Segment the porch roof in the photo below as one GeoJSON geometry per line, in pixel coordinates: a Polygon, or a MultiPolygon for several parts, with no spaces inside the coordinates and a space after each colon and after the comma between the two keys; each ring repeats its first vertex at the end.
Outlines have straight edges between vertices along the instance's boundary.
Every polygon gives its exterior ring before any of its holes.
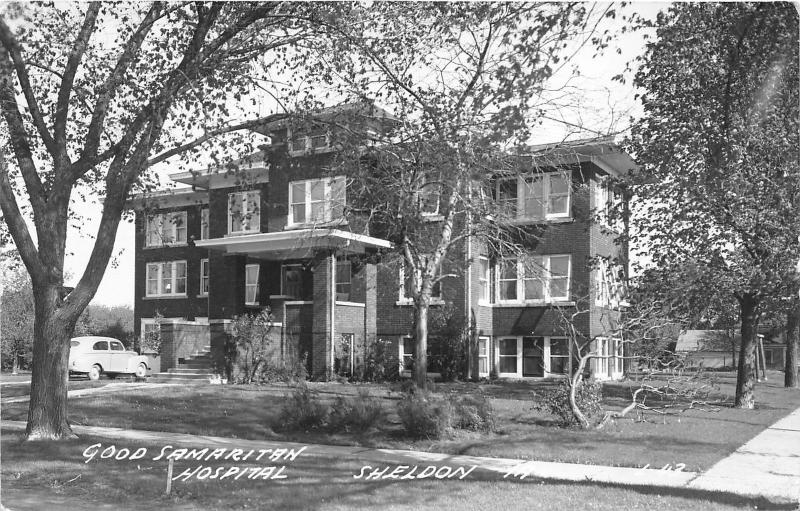
{"type": "Polygon", "coordinates": [[[304,229],[242,235],[196,241],[195,246],[215,250],[219,250],[229,254],[239,254],[266,260],[301,259],[312,256],[314,251],[320,249],[335,249],[343,253],[363,253],[370,248],[374,249],[391,248],[393,243],[385,240],[331,228],[304,229]]]}

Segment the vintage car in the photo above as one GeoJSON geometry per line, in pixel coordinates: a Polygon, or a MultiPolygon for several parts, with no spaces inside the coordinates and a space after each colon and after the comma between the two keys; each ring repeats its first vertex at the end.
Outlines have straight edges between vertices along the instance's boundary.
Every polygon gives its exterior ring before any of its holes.
{"type": "Polygon", "coordinates": [[[138,377],[145,377],[150,369],[148,358],[131,351],[127,351],[121,341],[107,337],[87,336],[71,338],[71,343],[68,366],[70,374],[87,374],[90,380],[98,380],[103,372],[112,379],[120,374],[134,374],[138,377]]]}

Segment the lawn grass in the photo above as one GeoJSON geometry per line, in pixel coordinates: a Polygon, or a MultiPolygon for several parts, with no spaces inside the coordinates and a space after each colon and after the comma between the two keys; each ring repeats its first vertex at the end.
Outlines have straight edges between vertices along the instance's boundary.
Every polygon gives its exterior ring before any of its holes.
{"type": "MultiPolygon", "coordinates": [[[[782,388],[780,374],[776,372],[757,387],[757,409],[742,410],[724,406],[713,412],[693,410],[665,415],[647,412],[616,421],[600,431],[585,431],[557,427],[552,417],[533,408],[539,394],[551,383],[508,382],[487,384],[460,383],[437,386],[437,393],[458,395],[481,392],[490,397],[497,417],[498,428],[496,433],[458,432],[454,438],[443,440],[413,440],[405,437],[395,410],[400,396],[399,385],[354,385],[330,383],[310,383],[321,400],[331,403],[339,395],[355,395],[363,386],[380,399],[389,414],[387,422],[363,434],[331,433],[316,430],[281,432],[273,431],[279,409],[290,389],[287,385],[252,386],[177,386],[124,390],[70,401],[69,418],[73,424],[114,427],[252,439],[267,439],[325,444],[420,450],[456,454],[635,467],[683,464],[688,471],[706,470],[767,427],[800,406],[800,391],[782,388]]],[[[604,386],[605,406],[618,409],[625,405],[637,382],[616,382],[604,386]]],[[[27,404],[8,404],[2,408],[2,419],[26,420],[27,404]]],[[[715,399],[732,401],[735,382],[733,378],[721,378],[715,399]]]]}
{"type": "MultiPolygon", "coordinates": [[[[30,391],[30,382],[23,380],[22,382],[11,385],[4,385],[0,386],[0,398],[5,398],[25,396],[29,395],[30,391]]],[[[125,381],[121,379],[117,380],[110,380],[106,379],[97,381],[93,381],[86,379],[71,379],[68,383],[68,390],[77,390],[102,387],[115,381],[125,381]]]]}
{"type": "MultiPolygon", "coordinates": [[[[166,462],[152,460],[150,456],[138,461],[95,460],[85,464],[82,453],[87,446],[98,442],[108,445],[112,440],[88,437],[59,443],[47,442],[24,443],[20,433],[2,431],[3,464],[0,472],[3,490],[3,504],[15,510],[55,508],[72,509],[110,509],[119,508],[155,511],[166,509],[194,510],[283,509],[322,509],[339,510],[379,508],[389,510],[446,509],[470,510],[512,509],[673,510],[705,509],[715,511],[751,508],[757,504],[761,510],[765,504],[719,495],[676,490],[668,494],[644,490],[584,484],[547,484],[534,480],[514,481],[473,479],[363,482],[353,480],[363,462],[357,459],[336,459],[302,456],[287,466],[286,479],[269,481],[240,479],[175,481],[171,497],[164,496],[166,462]]],[[[149,452],[158,452],[160,446],[126,443],[125,447],[147,446],[149,452]]],[[[180,471],[197,462],[176,462],[175,473],[180,471]]]]}

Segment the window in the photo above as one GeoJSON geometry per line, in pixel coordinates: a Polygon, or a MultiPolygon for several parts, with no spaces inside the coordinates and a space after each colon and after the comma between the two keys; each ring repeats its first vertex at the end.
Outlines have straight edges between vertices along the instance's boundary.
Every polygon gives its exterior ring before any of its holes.
{"type": "Polygon", "coordinates": [[[555,374],[569,374],[569,361],[568,338],[550,338],[549,345],[550,349],[549,366],[549,372],[555,374]]]}
{"type": "Polygon", "coordinates": [[[312,284],[308,271],[304,268],[302,264],[286,264],[282,266],[281,287],[281,295],[291,299],[300,300],[310,299],[313,293],[312,284]]]}
{"type": "Polygon", "coordinates": [[[187,239],[186,221],[187,215],[185,211],[181,212],[167,213],[156,214],[148,217],[146,228],[145,246],[149,247],[185,243],[187,239]]]}
{"type": "MultiPolygon", "coordinates": [[[[399,277],[400,288],[399,293],[399,301],[403,303],[410,303],[413,301],[414,289],[413,273],[405,261],[404,264],[400,266],[399,277]]],[[[431,294],[432,302],[436,302],[441,300],[441,282],[437,281],[433,286],[431,294]]],[[[416,279],[418,283],[421,281],[421,269],[416,270],[416,279]]]]}
{"type": "Polygon", "coordinates": [[[200,218],[201,216],[201,220],[200,239],[202,240],[210,238],[209,233],[209,208],[202,208],[200,218]]]}
{"type": "Polygon", "coordinates": [[[299,225],[328,222],[342,218],[344,213],[344,207],[346,200],[345,179],[343,176],[321,179],[289,182],[289,212],[288,225],[299,225]]]}
{"type": "Polygon", "coordinates": [[[336,281],[336,300],[341,301],[350,301],[351,297],[351,279],[352,265],[349,259],[337,260],[335,273],[336,281]]]}
{"type": "Polygon", "coordinates": [[[498,373],[508,373],[517,374],[517,362],[518,340],[517,338],[504,338],[499,340],[498,353],[498,373]]]}
{"type": "Polygon", "coordinates": [[[330,149],[329,132],[324,128],[317,128],[310,131],[292,133],[289,142],[289,150],[291,153],[314,152],[321,152],[330,149]]]}
{"type": "Polygon", "coordinates": [[[150,319],[142,318],[141,323],[142,327],[141,332],[142,339],[153,338],[157,337],[160,333],[160,325],[154,319],[150,319]]]}
{"type": "Polygon", "coordinates": [[[248,264],[245,268],[245,305],[259,305],[259,276],[260,264],[248,264]]]}
{"type": "Polygon", "coordinates": [[[436,181],[431,180],[424,183],[421,186],[418,193],[419,207],[420,214],[423,216],[435,216],[439,214],[439,210],[441,190],[441,184],[438,180],[436,181]]]}
{"type": "Polygon", "coordinates": [[[110,344],[110,349],[113,351],[125,351],[125,349],[121,342],[115,341],[111,341],[110,344]]]}
{"type": "Polygon", "coordinates": [[[515,220],[543,220],[570,217],[571,181],[571,171],[559,171],[513,178],[501,178],[497,180],[496,189],[497,206],[502,215],[515,220]]]}
{"type": "Polygon", "coordinates": [[[202,259],[200,262],[200,295],[207,295],[209,291],[209,259],[202,259]]]}
{"type": "Polygon", "coordinates": [[[621,191],[611,183],[609,179],[598,178],[594,185],[594,212],[600,224],[617,232],[622,232],[622,223],[620,206],[623,202],[623,197],[621,191]]]}
{"type": "Polygon", "coordinates": [[[518,277],[519,275],[517,261],[516,259],[508,259],[500,262],[498,274],[498,300],[502,302],[505,301],[517,301],[518,295],[518,277]]]}
{"type": "Polygon", "coordinates": [[[498,262],[497,272],[497,300],[501,303],[540,302],[569,300],[571,265],[571,255],[548,255],[527,258],[523,260],[508,258],[498,262]]]}
{"type": "Polygon", "coordinates": [[[402,337],[400,344],[400,371],[413,371],[414,347],[414,340],[410,337],[402,337]]]}
{"type": "Polygon", "coordinates": [[[619,265],[613,264],[604,259],[600,259],[597,266],[594,270],[595,294],[595,305],[616,308],[623,304],[626,296],[626,290],[624,282],[624,269],[619,265]]]}
{"type": "Polygon", "coordinates": [[[478,342],[478,370],[479,376],[489,375],[489,358],[488,354],[489,344],[489,338],[485,337],[479,337],[478,342]]]}
{"type": "Polygon", "coordinates": [[[228,234],[253,233],[260,232],[260,191],[255,191],[230,193],[228,197],[228,234]]]}
{"type": "Polygon", "coordinates": [[[94,344],[92,349],[96,351],[106,351],[109,349],[108,346],[108,341],[101,341],[94,343],[94,344]]]}
{"type": "Polygon", "coordinates": [[[186,261],[172,261],[170,262],[147,263],[146,268],[146,296],[186,295],[186,261]]]}
{"type": "Polygon", "coordinates": [[[479,286],[479,301],[484,302],[490,302],[490,283],[491,279],[490,274],[490,266],[488,258],[480,257],[479,260],[479,274],[478,278],[479,286]]]}

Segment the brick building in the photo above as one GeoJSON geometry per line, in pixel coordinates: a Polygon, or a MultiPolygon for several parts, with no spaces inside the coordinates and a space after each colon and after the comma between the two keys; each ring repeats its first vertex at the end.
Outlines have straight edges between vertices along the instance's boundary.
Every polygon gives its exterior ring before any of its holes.
{"type": "MultiPolygon", "coordinates": [[[[388,262],[393,246],[388,240],[363,234],[363,221],[345,214],[349,189],[345,176],[330,176],[326,170],[334,155],[327,129],[295,129],[278,117],[265,119],[259,132],[270,139],[260,151],[240,161],[236,175],[214,168],[170,175],[173,180],[191,187],[137,196],[130,204],[136,212],[135,324],[138,336],[159,327],[164,341],[162,369],[175,367],[209,345],[212,359],[222,360],[233,317],[269,307],[274,321],[274,360],[285,360],[305,355],[312,376],[320,378],[359,370],[378,342],[389,355],[391,368],[406,374],[413,350],[413,309],[403,290],[403,272],[388,262]]],[[[471,343],[469,371],[471,377],[543,377],[568,373],[574,357],[553,304],[563,311],[586,310],[576,320],[577,327],[595,340],[600,357],[591,363],[591,372],[600,379],[622,376],[622,346],[601,334],[616,317],[616,291],[626,263],[626,251],[614,243],[616,229],[603,220],[603,210],[617,195],[610,192],[608,177],[618,176],[632,168],[634,162],[611,141],[601,139],[532,148],[527,158],[539,168],[535,176],[496,177],[494,195],[519,226],[537,226],[540,234],[530,248],[530,259],[540,271],[534,276],[530,264],[493,255],[479,239],[469,239],[454,252],[461,268],[458,276],[442,280],[433,308],[449,305],[449,311],[472,326],[462,342],[471,343]]],[[[430,344],[437,345],[435,330],[430,344]]]]}

